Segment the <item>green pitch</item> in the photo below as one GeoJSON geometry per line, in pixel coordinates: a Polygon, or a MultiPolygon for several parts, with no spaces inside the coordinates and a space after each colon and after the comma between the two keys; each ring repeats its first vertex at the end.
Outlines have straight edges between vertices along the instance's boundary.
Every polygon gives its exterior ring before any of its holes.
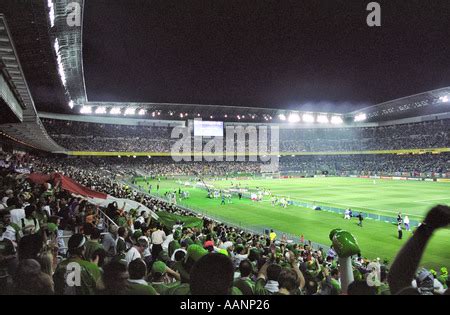
{"type": "MultiPolygon", "coordinates": [[[[266,228],[271,228],[298,236],[303,234],[306,240],[326,245],[330,244],[328,237],[330,231],[335,228],[346,229],[355,235],[360,245],[363,256],[370,258],[378,257],[392,261],[400,248],[410,236],[410,232],[404,231],[402,240],[397,240],[397,226],[389,223],[366,219],[362,228],[357,225],[357,219],[344,220],[341,215],[330,212],[319,211],[291,205],[286,208],[271,205],[270,198],[266,196],[260,203],[246,199],[238,200],[237,196],[233,197],[230,203],[221,206],[221,199],[209,199],[205,190],[182,186],[174,180],[161,180],[159,194],[180,189],[190,191],[190,198],[180,202],[193,209],[221,220],[262,232],[266,228]]],[[[450,183],[382,180],[351,178],[336,178],[330,178],[230,180],[206,180],[206,183],[220,189],[227,189],[231,187],[231,182],[250,189],[260,188],[269,189],[273,194],[288,197],[296,201],[306,201],[320,205],[326,205],[344,209],[348,207],[356,210],[395,217],[399,211],[413,219],[421,220],[429,209],[436,204],[450,204],[450,183]]],[[[444,265],[450,267],[450,230],[442,230],[434,235],[428,246],[421,265],[434,268],[439,268],[444,265]]],[[[148,190],[148,184],[152,185],[154,194],[157,181],[143,182],[136,183],[148,190]]]]}

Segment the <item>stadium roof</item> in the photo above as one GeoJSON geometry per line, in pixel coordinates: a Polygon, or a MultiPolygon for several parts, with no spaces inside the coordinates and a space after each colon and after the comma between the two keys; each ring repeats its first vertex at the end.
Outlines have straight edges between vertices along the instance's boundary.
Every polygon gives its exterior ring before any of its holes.
{"type": "Polygon", "coordinates": [[[0,93],[0,98],[4,104],[4,114],[9,110],[12,112],[10,116],[14,116],[14,120],[5,120],[2,114],[0,128],[1,135],[20,143],[20,144],[44,151],[61,152],[65,150],[55,143],[47,133],[37,114],[36,109],[15,48],[5,17],[0,14],[0,64],[1,72],[0,77],[2,81],[0,93]]]}
{"type": "MultiPolygon", "coordinates": [[[[16,46],[30,89],[36,104],[36,108],[40,111],[70,114],[79,113],[82,108],[87,109],[93,113],[99,108],[107,114],[112,107],[119,107],[122,114],[128,108],[138,116],[145,111],[145,116],[151,119],[154,115],[161,119],[186,119],[186,112],[190,118],[200,114],[203,119],[216,119],[236,121],[270,121],[270,117],[274,118],[281,115],[288,117],[292,112],[300,114],[305,113],[291,109],[276,109],[241,106],[210,105],[204,104],[143,103],[127,102],[90,102],[87,98],[85,84],[82,53],[84,4],[83,0],[43,0],[39,1],[15,1],[10,5],[2,6],[2,10],[7,17],[16,46]],[[78,23],[68,24],[68,16],[73,8],[78,15],[78,23]]],[[[448,87],[391,101],[346,114],[348,122],[353,121],[354,116],[365,112],[368,121],[382,121],[448,111],[448,106],[429,106],[440,103],[439,98],[450,90],[448,87]]],[[[336,113],[325,113],[330,116],[336,113]]],[[[319,115],[324,113],[313,113],[319,115]]]]}
{"type": "Polygon", "coordinates": [[[404,118],[420,116],[450,112],[450,86],[413,95],[386,102],[352,112],[346,115],[350,118],[363,113],[367,116],[367,121],[385,121],[404,118]]]}

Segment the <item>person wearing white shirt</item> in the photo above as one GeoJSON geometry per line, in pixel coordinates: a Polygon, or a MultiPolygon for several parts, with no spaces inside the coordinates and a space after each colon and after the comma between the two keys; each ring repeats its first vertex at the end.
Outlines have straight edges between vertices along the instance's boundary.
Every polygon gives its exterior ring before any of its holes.
{"type": "Polygon", "coordinates": [[[162,245],[166,239],[167,238],[165,232],[162,230],[160,225],[157,225],[157,230],[153,232],[151,236],[152,244],[152,256],[155,260],[158,257],[159,253],[163,250],[162,245]]]}
{"type": "Polygon", "coordinates": [[[406,214],[403,221],[405,228],[406,231],[410,231],[410,221],[408,216],[406,214]]]}
{"type": "Polygon", "coordinates": [[[25,219],[25,210],[21,208],[16,209],[10,210],[11,218],[11,222],[16,224],[20,226],[21,224],[21,220],[24,219],[25,219]]]}
{"type": "Polygon", "coordinates": [[[142,256],[145,250],[148,246],[148,242],[145,237],[140,237],[137,243],[127,251],[125,257],[125,261],[127,262],[127,266],[129,264],[136,259],[140,259],[144,258],[142,256]]]}

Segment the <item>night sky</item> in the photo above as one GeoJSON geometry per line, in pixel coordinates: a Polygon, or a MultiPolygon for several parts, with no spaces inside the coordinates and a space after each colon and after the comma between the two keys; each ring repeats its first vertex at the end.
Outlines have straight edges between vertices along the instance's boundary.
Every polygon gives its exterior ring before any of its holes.
{"type": "Polygon", "coordinates": [[[84,29],[84,68],[89,101],[123,101],[215,104],[342,111],[350,110],[450,85],[450,0],[379,1],[382,14],[381,27],[368,27],[366,23],[368,1],[335,0],[255,1],[215,0],[202,1],[166,0],[87,0],[85,6],[84,29]]]}

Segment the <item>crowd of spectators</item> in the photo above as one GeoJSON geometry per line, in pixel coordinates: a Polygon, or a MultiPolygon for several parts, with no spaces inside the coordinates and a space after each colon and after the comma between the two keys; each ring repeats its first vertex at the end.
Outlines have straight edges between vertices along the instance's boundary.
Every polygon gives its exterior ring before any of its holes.
{"type": "Polygon", "coordinates": [[[417,267],[427,241],[435,230],[450,224],[450,208],[441,206],[433,209],[390,267],[387,262],[372,261],[359,254],[351,256],[354,281],[346,288],[342,288],[336,251],[332,247],[327,251],[321,248],[313,248],[309,241],[291,242],[284,236],[255,234],[203,217],[162,200],[143,195],[124,184],[115,182],[107,170],[93,171],[85,166],[93,162],[78,159],[66,164],[64,159],[57,162],[53,159],[28,156],[17,157],[8,155],[0,168],[1,227],[0,248],[0,289],[2,294],[117,294],[172,295],[194,294],[233,295],[301,294],[310,295],[356,294],[444,294],[449,283],[447,269],[443,267],[437,272],[417,267]],[[204,222],[201,228],[185,227],[181,219],[172,226],[164,226],[145,212],[133,211],[126,212],[120,204],[112,203],[102,210],[81,198],[72,196],[66,191],[47,185],[36,185],[27,180],[26,174],[13,172],[18,166],[46,173],[56,171],[64,173],[86,186],[118,197],[137,200],[156,213],[169,212],[183,217],[196,216],[204,222]],[[71,263],[78,263],[81,273],[81,284],[72,286],[67,280],[67,266],[71,263]],[[98,220],[99,210],[104,211],[112,220],[108,230],[98,220]],[[376,282],[368,280],[373,274],[373,263],[380,272],[376,282]],[[71,235],[66,245],[61,240],[64,234],[71,235]]]}
{"type": "Polygon", "coordinates": [[[332,175],[383,175],[427,177],[436,177],[445,174],[450,174],[450,154],[444,153],[440,154],[412,154],[398,155],[394,154],[336,155],[310,156],[287,156],[280,159],[280,172],[296,172],[304,174],[320,174],[324,173],[332,175]]]}
{"type": "MultiPolygon", "coordinates": [[[[279,161],[279,173],[284,174],[296,174],[304,176],[308,176],[325,174],[342,176],[353,175],[376,175],[422,177],[450,177],[450,154],[446,153],[439,154],[411,154],[401,155],[389,154],[339,155],[328,155],[280,156],[279,161]]],[[[254,162],[247,161],[243,162],[176,162],[170,157],[123,157],[64,158],[47,158],[48,165],[56,166],[60,165],[62,169],[69,170],[74,167],[88,170],[93,174],[105,173],[115,175],[133,174],[140,176],[177,175],[195,176],[199,174],[208,174],[208,176],[224,176],[236,174],[256,174],[261,172],[261,167],[264,163],[260,161],[254,162]]]]}
{"type": "MultiPolygon", "coordinates": [[[[281,128],[279,132],[279,146],[280,152],[305,152],[348,151],[381,150],[406,149],[444,148],[450,146],[450,119],[405,124],[370,127],[309,128],[291,129],[281,128]]],[[[43,122],[50,135],[62,146],[69,150],[74,151],[163,152],[169,152],[177,139],[171,139],[172,128],[136,125],[117,125],[81,122],[44,119],[43,122]]]]}

